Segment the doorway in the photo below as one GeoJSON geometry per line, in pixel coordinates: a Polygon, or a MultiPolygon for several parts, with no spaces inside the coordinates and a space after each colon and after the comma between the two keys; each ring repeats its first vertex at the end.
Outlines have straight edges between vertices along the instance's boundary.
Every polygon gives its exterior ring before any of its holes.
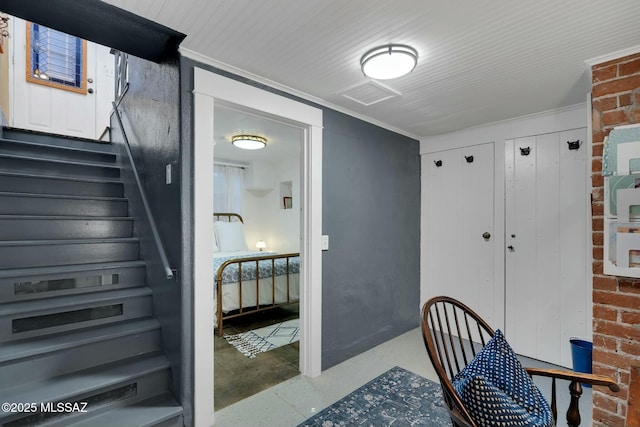
{"type": "Polygon", "coordinates": [[[193,181],[194,239],[193,280],[195,284],[193,313],[194,321],[193,353],[197,355],[194,361],[194,420],[196,425],[209,425],[213,423],[214,377],[212,320],[214,315],[213,296],[213,286],[196,286],[201,283],[213,284],[212,254],[211,237],[213,233],[213,179],[213,169],[215,130],[215,103],[224,102],[246,107],[303,129],[301,185],[301,266],[300,327],[301,331],[300,348],[300,369],[303,375],[314,377],[321,373],[321,337],[322,259],[322,110],[201,69],[195,68],[194,73],[194,141],[193,164],[194,176],[206,178],[193,181]]]}
{"type": "MultiPolygon", "coordinates": [[[[215,146],[214,151],[214,211],[238,214],[244,219],[241,228],[246,246],[243,250],[229,252],[222,249],[222,242],[218,242],[218,251],[213,254],[218,266],[224,260],[236,257],[247,257],[300,252],[301,233],[300,226],[300,172],[302,168],[300,150],[304,138],[303,129],[236,105],[219,102],[214,107],[215,146]],[[266,147],[252,150],[238,148],[230,142],[235,135],[253,135],[265,138],[266,147]]],[[[299,374],[299,344],[298,340],[299,304],[296,302],[254,313],[247,306],[243,315],[223,321],[223,337],[214,336],[215,410],[219,410],[299,374]],[[266,341],[255,341],[266,334],[266,341]]],[[[277,294],[298,295],[297,286],[289,291],[282,280],[273,283],[277,294]]],[[[226,314],[238,315],[229,305],[226,314]]],[[[300,283],[296,279],[289,285],[300,283]]],[[[253,288],[252,282],[245,285],[253,288]]]]}
{"type": "Polygon", "coordinates": [[[10,127],[83,138],[98,139],[109,125],[111,102],[114,98],[114,60],[109,48],[56,31],[43,26],[10,16],[13,62],[11,66],[9,123],[10,127]]]}

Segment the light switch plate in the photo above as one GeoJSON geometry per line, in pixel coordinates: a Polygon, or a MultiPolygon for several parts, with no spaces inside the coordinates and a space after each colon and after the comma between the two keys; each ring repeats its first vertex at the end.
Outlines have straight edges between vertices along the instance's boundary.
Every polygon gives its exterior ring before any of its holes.
{"type": "Polygon", "coordinates": [[[323,251],[329,249],[329,236],[327,235],[322,235],[322,249],[323,251]]]}

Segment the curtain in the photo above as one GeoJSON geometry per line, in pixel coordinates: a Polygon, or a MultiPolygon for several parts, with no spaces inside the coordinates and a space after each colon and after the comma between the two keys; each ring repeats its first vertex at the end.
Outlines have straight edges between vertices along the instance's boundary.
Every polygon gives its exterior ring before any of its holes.
{"type": "Polygon", "coordinates": [[[214,165],[214,212],[228,212],[242,214],[242,202],[244,178],[243,169],[239,167],[222,165],[214,165]]]}

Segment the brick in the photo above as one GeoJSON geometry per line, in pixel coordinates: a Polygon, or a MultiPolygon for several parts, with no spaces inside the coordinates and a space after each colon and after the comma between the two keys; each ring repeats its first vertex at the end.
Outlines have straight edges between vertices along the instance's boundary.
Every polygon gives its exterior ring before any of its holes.
{"type": "MultiPolygon", "coordinates": [[[[600,112],[603,112],[611,110],[615,110],[618,106],[618,96],[605,96],[607,97],[602,97],[592,101],[593,108],[600,112]]],[[[629,97],[630,100],[630,94],[629,97]]]]}
{"type": "Polygon", "coordinates": [[[602,159],[594,158],[592,161],[592,172],[601,172],[602,170],[602,159]]]}
{"type": "Polygon", "coordinates": [[[599,408],[607,411],[613,413],[618,413],[618,404],[617,400],[611,399],[608,395],[598,394],[593,396],[593,404],[599,408]]]}
{"type": "MultiPolygon", "coordinates": [[[[595,216],[600,216],[604,215],[604,204],[600,203],[592,203],[592,214],[595,216]]],[[[593,180],[592,183],[593,185],[593,180]]]]}
{"type": "Polygon", "coordinates": [[[639,123],[640,123],[640,106],[634,106],[629,110],[628,115],[628,120],[630,124],[639,123]]]}
{"type": "MultiPolygon", "coordinates": [[[[604,144],[602,142],[598,143],[594,143],[592,147],[592,156],[595,157],[602,157],[603,155],[604,144]]],[[[594,133],[593,137],[593,141],[596,141],[597,136],[594,133]]],[[[600,141],[603,141],[604,137],[601,138],[600,141]]]]}
{"type": "Polygon", "coordinates": [[[592,136],[592,140],[594,144],[594,148],[593,148],[592,152],[594,156],[599,152],[598,156],[602,156],[603,150],[603,144],[605,136],[605,133],[601,131],[600,126],[594,126],[592,122],[593,131],[592,136]],[[596,146],[597,144],[599,150],[597,152],[596,150],[596,146]]]}
{"type": "MultiPolygon", "coordinates": [[[[637,363],[638,359],[634,356],[619,352],[606,351],[605,349],[594,348],[593,353],[593,360],[605,365],[612,366],[616,366],[628,370],[636,363],[637,363]]],[[[622,383],[621,386],[625,386],[622,383]]]]}
{"type": "MultiPolygon", "coordinates": [[[[593,308],[593,312],[594,322],[600,320],[616,322],[618,317],[618,310],[614,308],[607,306],[595,304],[593,308]]],[[[606,342],[603,335],[602,345],[607,348],[611,349],[615,349],[615,347],[610,347],[610,343],[606,342]]]]}
{"type": "Polygon", "coordinates": [[[640,351],[640,343],[631,341],[622,340],[620,343],[620,351],[630,355],[635,355],[639,362],[635,365],[640,365],[640,351]]]}
{"type": "Polygon", "coordinates": [[[621,279],[619,280],[620,292],[626,293],[639,294],[640,294],[640,281],[632,279],[621,279]]]}
{"type": "Polygon", "coordinates": [[[595,68],[592,73],[592,80],[593,84],[606,81],[611,80],[617,77],[618,67],[617,63],[612,65],[608,66],[595,70],[595,68]]]}
{"type": "Polygon", "coordinates": [[[593,289],[609,291],[617,291],[618,282],[616,278],[611,276],[606,276],[602,277],[593,277],[593,289]]]}
{"type": "Polygon", "coordinates": [[[633,54],[628,56],[614,59],[592,66],[592,70],[596,70],[607,67],[611,65],[623,63],[635,60],[635,59],[640,58],[640,54],[633,54]]]}
{"type": "Polygon", "coordinates": [[[613,427],[614,426],[623,426],[625,422],[624,418],[622,416],[605,411],[599,408],[594,406],[593,413],[593,426],[613,427]]]}
{"type": "Polygon", "coordinates": [[[604,112],[601,119],[604,126],[614,126],[622,124],[626,124],[628,121],[628,116],[625,110],[619,109],[621,110],[616,110],[604,112]]]}
{"type": "MultiPolygon", "coordinates": [[[[621,314],[621,322],[627,324],[636,325],[640,325],[640,312],[633,312],[623,311],[621,314]]],[[[640,330],[639,333],[640,335],[640,330]]]]}
{"type": "Polygon", "coordinates": [[[625,63],[620,63],[618,67],[618,74],[620,77],[629,75],[638,74],[640,73],[640,59],[636,59],[625,63]]]}
{"type": "MultiPolygon", "coordinates": [[[[597,362],[594,361],[593,366],[593,373],[598,375],[602,375],[610,378],[614,380],[614,381],[618,379],[619,375],[619,371],[617,368],[606,366],[601,365],[597,362]]],[[[603,391],[606,389],[599,389],[603,391]]]]}
{"type": "Polygon", "coordinates": [[[633,99],[633,104],[636,105],[640,104],[640,88],[638,89],[637,89],[632,93],[633,99]]]}
{"type": "Polygon", "coordinates": [[[628,94],[622,94],[618,96],[618,107],[624,107],[628,106],[632,104],[632,100],[631,94],[627,93],[628,94]]]}
{"type": "MultiPolygon", "coordinates": [[[[593,217],[592,222],[592,231],[603,231],[604,229],[604,221],[603,217],[593,217]]],[[[598,256],[600,257],[594,257],[594,259],[603,260],[602,256],[598,256]]]]}
{"type": "Polygon", "coordinates": [[[594,260],[592,264],[592,272],[594,275],[603,274],[603,263],[602,261],[594,260]]]}
{"type": "MultiPolygon", "coordinates": [[[[617,292],[611,292],[594,290],[593,295],[593,302],[602,304],[615,306],[621,308],[628,308],[634,310],[640,308],[640,295],[632,294],[624,294],[617,292]]],[[[639,328],[638,333],[640,338],[640,330],[639,328]]]]}
{"type": "MultiPolygon", "coordinates": [[[[601,348],[606,350],[613,351],[617,350],[618,345],[618,341],[614,338],[598,334],[593,335],[593,342],[594,348],[601,348]]],[[[612,310],[613,314],[613,320],[617,319],[617,311],[612,310]]],[[[594,317],[595,315],[595,308],[594,310],[594,317]]]]}
{"type": "Polygon", "coordinates": [[[600,245],[600,246],[604,244],[604,236],[603,232],[594,232],[592,235],[592,241],[593,245],[600,245]]]}
{"type": "MultiPolygon", "coordinates": [[[[640,339],[640,330],[632,326],[602,320],[594,321],[594,332],[595,332],[612,337],[616,337],[627,340],[636,340],[640,339]]],[[[622,365],[618,363],[612,363],[603,359],[596,359],[601,363],[606,365],[619,367],[626,366],[630,366],[632,361],[637,361],[637,358],[629,358],[626,365],[622,365]]],[[[594,361],[596,360],[595,349],[594,350],[594,361]]]]}
{"type": "Polygon", "coordinates": [[[592,255],[594,260],[603,260],[604,258],[603,252],[603,248],[601,247],[593,247],[592,251],[592,255]]]}
{"type": "Polygon", "coordinates": [[[596,84],[592,87],[592,96],[595,98],[605,95],[615,94],[623,92],[628,92],[640,87],[640,74],[619,78],[613,80],[596,84]]]}

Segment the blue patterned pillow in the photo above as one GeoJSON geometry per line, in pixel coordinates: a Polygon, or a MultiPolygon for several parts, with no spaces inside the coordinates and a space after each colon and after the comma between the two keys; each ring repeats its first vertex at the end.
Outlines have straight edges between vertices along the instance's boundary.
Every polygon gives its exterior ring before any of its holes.
{"type": "Polygon", "coordinates": [[[553,418],[549,405],[518,360],[514,352],[505,339],[501,331],[497,330],[494,336],[487,344],[465,368],[454,377],[453,386],[476,423],[481,427],[510,426],[520,426],[545,427],[554,425],[553,418]]]}

